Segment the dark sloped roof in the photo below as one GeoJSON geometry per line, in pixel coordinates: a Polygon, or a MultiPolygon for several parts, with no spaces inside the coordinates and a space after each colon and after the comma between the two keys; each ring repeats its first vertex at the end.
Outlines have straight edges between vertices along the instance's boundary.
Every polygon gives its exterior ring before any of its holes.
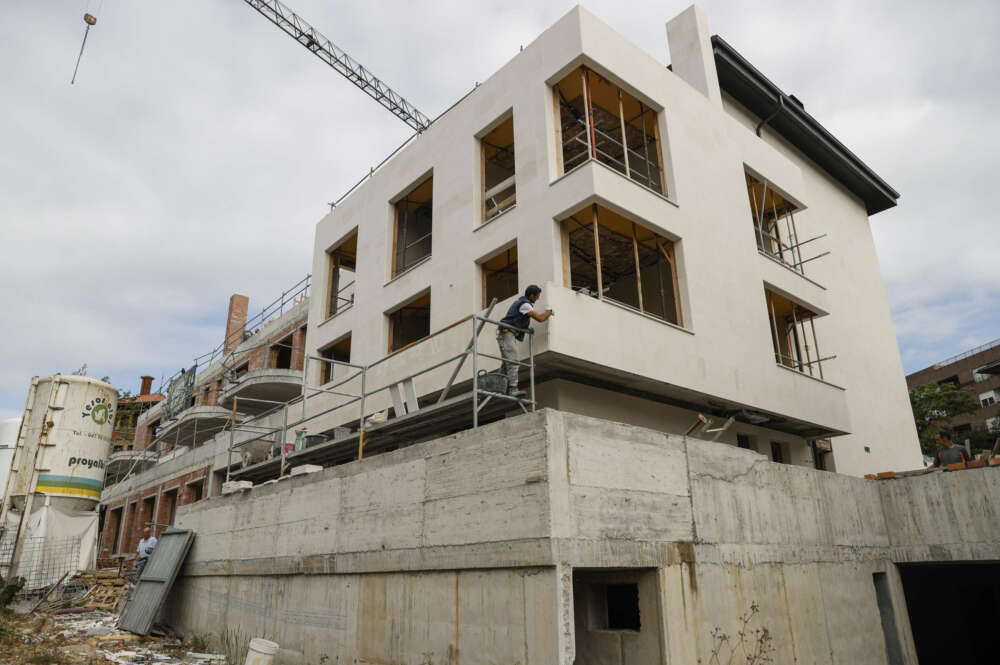
{"type": "Polygon", "coordinates": [[[760,118],[770,118],[766,126],[789,142],[863,201],[869,216],[895,206],[900,194],[895,190],[838,140],[805,110],[797,98],[787,95],[718,35],[712,37],[713,50],[721,89],[760,118]]]}

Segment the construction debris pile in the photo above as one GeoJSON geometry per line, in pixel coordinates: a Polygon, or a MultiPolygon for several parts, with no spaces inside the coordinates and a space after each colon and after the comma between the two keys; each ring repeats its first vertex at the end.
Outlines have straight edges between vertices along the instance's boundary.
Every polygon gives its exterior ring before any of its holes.
{"type": "Polygon", "coordinates": [[[18,598],[17,611],[0,613],[0,665],[164,665],[225,665],[229,661],[225,655],[208,653],[207,641],[202,638],[182,640],[163,630],[155,630],[152,636],[140,636],[120,630],[118,626],[120,616],[134,584],[115,569],[82,571],[41,593],[18,598]]]}
{"type": "Polygon", "coordinates": [[[63,584],[59,585],[47,595],[37,609],[50,612],[69,608],[102,610],[112,612],[116,614],[120,612],[127,597],[126,591],[131,587],[127,579],[119,573],[117,568],[79,572],[63,584]]]}

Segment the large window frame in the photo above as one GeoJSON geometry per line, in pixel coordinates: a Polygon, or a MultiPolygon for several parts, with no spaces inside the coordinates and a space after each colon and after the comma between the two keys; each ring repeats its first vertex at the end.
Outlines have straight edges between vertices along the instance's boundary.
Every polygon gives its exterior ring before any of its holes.
{"type": "Polygon", "coordinates": [[[330,318],[338,313],[351,307],[354,303],[354,292],[357,256],[358,232],[356,228],[352,233],[334,247],[327,251],[329,276],[327,286],[326,318],[330,318]]]}
{"type": "Polygon", "coordinates": [[[411,269],[429,258],[432,254],[433,206],[433,174],[429,174],[392,203],[394,212],[391,277],[395,277],[411,269]]]}
{"type": "Polygon", "coordinates": [[[830,254],[828,250],[803,259],[802,247],[826,236],[826,233],[800,241],[794,214],[801,211],[800,207],[765,178],[756,175],[747,170],[745,177],[757,249],[759,253],[781,263],[805,277],[804,264],[830,254]]]}
{"type": "Polygon", "coordinates": [[[598,299],[613,302],[680,327],[684,327],[675,242],[637,223],[594,203],[563,220],[563,245],[564,279],[572,290],[598,299]]]}
{"type": "Polygon", "coordinates": [[[797,303],[765,286],[765,299],[770,326],[774,356],[777,364],[825,381],[823,366],[824,361],[832,360],[835,356],[821,356],[814,320],[819,315],[807,307],[797,303]],[[808,343],[811,336],[812,346],[808,343]]]}
{"type": "Polygon", "coordinates": [[[509,112],[480,137],[481,157],[482,209],[481,219],[483,223],[490,221],[516,205],[516,182],[515,147],[513,114],[509,112]]]}
{"type": "Polygon", "coordinates": [[[668,196],[659,126],[659,112],[618,85],[585,66],[581,66],[568,74],[553,86],[553,94],[561,173],[566,173],[591,160],[602,163],[635,182],[663,196],[668,196]]]}
{"type": "Polygon", "coordinates": [[[403,304],[386,313],[388,324],[388,353],[392,354],[414,345],[430,336],[431,294],[430,290],[426,290],[403,304]]]}
{"type": "Polygon", "coordinates": [[[335,365],[332,361],[350,363],[351,359],[351,346],[352,334],[348,333],[332,343],[319,350],[318,355],[324,360],[321,360],[320,383],[321,386],[331,382],[334,378],[334,369],[335,365]]]}
{"type": "Polygon", "coordinates": [[[507,247],[494,253],[488,258],[479,263],[482,287],[482,307],[486,308],[495,297],[499,302],[519,293],[518,252],[516,241],[507,247]]]}

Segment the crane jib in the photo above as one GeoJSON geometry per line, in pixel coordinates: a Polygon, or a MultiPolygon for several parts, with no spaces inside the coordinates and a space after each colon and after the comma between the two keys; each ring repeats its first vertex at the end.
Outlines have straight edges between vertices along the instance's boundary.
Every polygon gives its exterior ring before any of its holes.
{"type": "Polygon", "coordinates": [[[319,32],[285,5],[277,0],[243,0],[248,4],[306,48],[333,68],[388,110],[418,132],[424,131],[430,124],[431,120],[319,32]]]}

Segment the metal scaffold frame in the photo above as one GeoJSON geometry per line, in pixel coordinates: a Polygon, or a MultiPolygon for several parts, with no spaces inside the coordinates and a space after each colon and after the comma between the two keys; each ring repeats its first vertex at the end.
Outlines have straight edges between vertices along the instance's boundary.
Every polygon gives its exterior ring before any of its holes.
{"type": "Polygon", "coordinates": [[[270,465],[270,477],[284,475],[290,465],[289,454],[300,458],[295,462],[306,463],[310,461],[309,449],[289,451],[288,432],[295,432],[297,445],[302,443],[307,423],[341,410],[356,409],[357,419],[348,420],[341,426],[355,430],[348,436],[323,443],[315,449],[337,445],[343,451],[352,446],[351,459],[364,459],[366,447],[372,439],[404,422],[411,429],[415,423],[424,436],[441,430],[436,418],[447,411],[455,424],[455,414],[466,413],[460,419],[477,429],[488,409],[491,416],[510,410],[506,403],[528,412],[536,409],[534,343],[532,330],[521,330],[489,318],[495,300],[484,315],[473,314],[445,327],[431,337],[466,323],[472,326],[471,339],[464,350],[429,366],[375,388],[370,388],[372,371],[396,355],[392,354],[369,365],[361,365],[308,354],[304,361],[306,369],[311,361],[326,363],[342,369],[346,376],[324,387],[309,386],[307,371],[303,371],[301,395],[284,403],[264,400],[248,400],[273,405],[270,409],[251,418],[240,419],[237,403],[248,398],[235,398],[227,429],[229,434],[226,482],[248,468],[234,469],[234,457],[243,458],[242,449],[255,442],[273,440],[268,459],[251,466],[270,465]],[[528,392],[524,398],[488,390],[476,377],[480,377],[481,358],[514,364],[528,372],[528,392]],[[501,327],[526,334],[528,342],[528,360],[504,360],[501,356],[483,351],[479,339],[486,326],[501,327]],[[443,388],[426,393],[422,404],[415,384],[416,380],[449,365],[454,365],[450,376],[443,388]],[[456,396],[449,397],[464,364],[470,357],[472,364],[472,387],[456,396]],[[308,414],[307,403],[322,395],[332,395],[345,401],[308,414]],[[374,397],[388,392],[391,409],[381,406],[370,414],[374,397]],[[281,412],[281,423],[266,424],[265,419],[281,412]],[[274,446],[280,446],[280,455],[274,455],[274,446]],[[348,384],[353,383],[358,387],[353,392],[348,384]]]}

